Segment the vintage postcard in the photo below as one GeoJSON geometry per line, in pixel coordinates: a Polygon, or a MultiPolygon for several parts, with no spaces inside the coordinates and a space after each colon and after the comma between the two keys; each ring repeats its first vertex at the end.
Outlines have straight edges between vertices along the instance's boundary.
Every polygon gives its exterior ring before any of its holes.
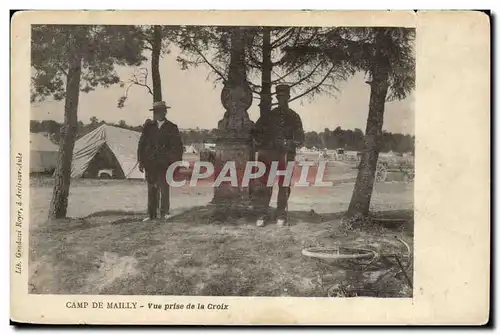
{"type": "Polygon", "coordinates": [[[490,23],[487,14],[471,11],[29,11],[16,13],[12,18],[11,191],[11,321],[23,323],[62,324],[249,325],[430,325],[482,325],[489,321],[490,269],[490,23]]]}

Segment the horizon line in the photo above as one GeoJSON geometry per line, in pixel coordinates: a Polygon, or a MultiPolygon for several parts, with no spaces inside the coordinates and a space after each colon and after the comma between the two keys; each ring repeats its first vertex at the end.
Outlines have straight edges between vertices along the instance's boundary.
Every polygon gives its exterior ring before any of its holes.
{"type": "MultiPolygon", "coordinates": [[[[360,128],[356,128],[352,129],[350,128],[343,128],[340,124],[334,128],[327,127],[321,130],[308,130],[304,129],[304,132],[308,133],[309,132],[315,132],[317,133],[324,132],[325,129],[328,129],[333,132],[336,128],[340,128],[341,130],[348,131],[346,130],[354,131],[355,129],[359,129],[365,136],[365,131],[360,128]]],[[[208,131],[217,130],[217,128],[203,128],[199,127],[193,128],[184,128],[178,127],[180,132],[193,130],[196,131],[201,131],[206,130],[208,131]]],[[[104,124],[121,128],[119,124],[111,121],[99,120],[98,124],[104,122],[104,124]]],[[[52,119],[48,119],[40,120],[30,119],[30,122],[33,121],[40,123],[44,121],[53,121],[59,124],[63,124],[64,123],[52,119]]],[[[415,134],[398,132],[384,131],[391,134],[398,134],[406,136],[410,136],[415,137],[415,134]]],[[[126,123],[126,126],[133,127],[142,127],[144,124],[134,125],[126,123]]],[[[77,122],[82,122],[84,126],[92,125],[90,123],[84,123],[80,120],[77,122]]],[[[135,130],[127,129],[133,131],[135,130]]],[[[122,128],[125,129],[127,128],[122,128]]]]}

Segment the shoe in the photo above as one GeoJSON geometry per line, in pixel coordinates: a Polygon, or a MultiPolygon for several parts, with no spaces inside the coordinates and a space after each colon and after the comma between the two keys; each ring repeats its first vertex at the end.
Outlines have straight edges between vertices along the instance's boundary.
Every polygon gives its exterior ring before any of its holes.
{"type": "Polygon", "coordinates": [[[277,219],[277,222],[276,223],[278,227],[282,227],[286,225],[286,221],[283,219],[277,219]]]}
{"type": "Polygon", "coordinates": [[[153,219],[149,217],[146,217],[146,218],[141,221],[144,222],[152,221],[153,219]]]}
{"type": "Polygon", "coordinates": [[[165,221],[171,218],[173,216],[171,214],[167,214],[162,217],[165,221]]]}
{"type": "Polygon", "coordinates": [[[256,222],[256,226],[259,227],[263,227],[265,224],[264,219],[258,219],[256,222]]]}

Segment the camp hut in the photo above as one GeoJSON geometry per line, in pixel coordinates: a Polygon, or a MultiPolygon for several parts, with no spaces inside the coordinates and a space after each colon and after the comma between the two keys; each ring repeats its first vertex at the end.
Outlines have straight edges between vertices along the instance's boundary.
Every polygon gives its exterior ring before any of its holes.
{"type": "Polygon", "coordinates": [[[76,141],[73,156],[71,175],[72,178],[101,178],[128,179],[144,179],[144,173],[140,172],[137,162],[137,152],[138,144],[141,134],[137,132],[104,124],[98,128],[82,137],[76,141]]]}
{"type": "Polygon", "coordinates": [[[49,139],[48,136],[42,133],[30,133],[30,173],[51,173],[55,170],[57,162],[58,154],[58,146],[49,139]]]}

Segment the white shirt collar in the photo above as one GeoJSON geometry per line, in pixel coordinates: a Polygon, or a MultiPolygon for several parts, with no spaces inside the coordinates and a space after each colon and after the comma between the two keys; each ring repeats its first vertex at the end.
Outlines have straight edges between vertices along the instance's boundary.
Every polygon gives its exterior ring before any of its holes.
{"type": "Polygon", "coordinates": [[[157,120],[157,123],[159,129],[163,124],[164,124],[165,120],[157,120]]]}

